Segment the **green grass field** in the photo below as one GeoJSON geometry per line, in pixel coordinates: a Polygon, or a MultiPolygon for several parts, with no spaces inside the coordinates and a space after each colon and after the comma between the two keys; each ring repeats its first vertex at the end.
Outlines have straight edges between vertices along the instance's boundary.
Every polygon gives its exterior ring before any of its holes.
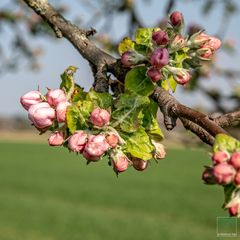
{"type": "Polygon", "coordinates": [[[167,158],[158,164],[153,163],[145,172],[137,172],[131,169],[117,178],[109,166],[104,161],[86,166],[85,161],[78,156],[68,153],[66,149],[53,148],[40,144],[26,144],[0,143],[0,240],[114,240],[153,240],[162,239],[166,240],[187,239],[196,240],[216,239],[216,217],[226,215],[221,206],[223,199],[222,189],[218,187],[205,186],[201,181],[201,173],[204,165],[209,163],[208,155],[204,152],[191,150],[169,150],[167,158]]]}

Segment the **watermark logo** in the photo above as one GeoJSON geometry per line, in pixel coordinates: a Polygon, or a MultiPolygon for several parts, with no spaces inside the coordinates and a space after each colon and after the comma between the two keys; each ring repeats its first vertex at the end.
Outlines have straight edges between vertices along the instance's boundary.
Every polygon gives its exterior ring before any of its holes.
{"type": "Polygon", "coordinates": [[[238,235],[238,225],[237,218],[235,217],[217,217],[216,227],[216,231],[217,237],[237,237],[238,235]]]}

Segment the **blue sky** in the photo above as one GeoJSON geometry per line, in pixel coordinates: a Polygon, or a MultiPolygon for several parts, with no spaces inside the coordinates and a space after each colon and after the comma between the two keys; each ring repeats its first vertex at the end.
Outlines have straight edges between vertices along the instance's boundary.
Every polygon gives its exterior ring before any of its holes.
{"type": "MultiPolygon", "coordinates": [[[[0,76],[1,86],[0,103],[1,101],[0,116],[26,115],[26,113],[19,104],[19,100],[20,96],[29,91],[35,89],[39,86],[42,91],[45,92],[46,87],[53,88],[58,88],[60,81],[60,74],[70,65],[76,65],[79,69],[76,75],[77,82],[87,89],[91,86],[93,80],[90,69],[87,62],[83,59],[67,40],[62,39],[54,41],[49,38],[46,42],[45,36],[37,39],[32,39],[25,35],[25,37],[30,39],[33,46],[43,46],[45,50],[44,55],[39,58],[42,65],[41,71],[37,72],[30,71],[23,63],[20,70],[16,72],[11,72],[0,76]]],[[[217,7],[210,15],[206,17],[201,15],[201,11],[197,10],[201,7],[205,0],[179,0],[177,4],[176,9],[180,11],[184,14],[186,23],[200,23],[206,30],[207,34],[215,34],[219,28],[222,14],[221,7],[217,7]]],[[[226,33],[226,38],[235,39],[238,53],[230,56],[222,53],[218,54],[218,64],[235,69],[239,69],[240,59],[239,55],[240,51],[240,30],[239,26],[240,20],[240,15],[236,14],[231,19],[229,27],[226,33]]],[[[167,0],[152,0],[150,4],[143,0],[140,0],[136,2],[138,12],[143,22],[150,27],[154,25],[161,17],[167,0]]],[[[199,94],[182,95],[180,90],[176,96],[182,102],[188,105],[205,105],[210,107],[209,102],[199,94]]],[[[108,34],[114,35],[116,39],[121,39],[125,31],[126,16],[122,15],[113,22],[113,28],[108,34]]],[[[72,10],[71,15],[68,16],[69,19],[76,15],[83,19],[89,18],[89,15],[84,8],[81,8],[78,0],[67,1],[72,10]]],[[[217,77],[213,76],[213,78],[204,80],[204,85],[220,87],[227,95],[228,84],[223,80],[217,77]]],[[[0,42],[7,42],[11,33],[5,29],[3,35],[1,35],[0,42]]],[[[0,2],[0,10],[3,3],[10,0],[6,0],[0,2]]],[[[94,26],[98,31],[98,25],[94,26]]]]}

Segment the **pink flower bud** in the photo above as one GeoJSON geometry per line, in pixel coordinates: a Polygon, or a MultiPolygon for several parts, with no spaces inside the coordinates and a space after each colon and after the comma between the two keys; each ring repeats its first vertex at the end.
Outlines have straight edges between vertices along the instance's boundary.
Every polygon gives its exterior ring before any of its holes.
{"type": "Polygon", "coordinates": [[[166,154],[166,152],[164,148],[163,144],[160,143],[153,140],[152,141],[153,146],[154,144],[155,149],[154,154],[154,158],[157,159],[161,159],[165,158],[166,154]]]}
{"type": "Polygon", "coordinates": [[[240,169],[240,152],[234,152],[231,157],[230,161],[229,162],[236,170],[240,169]]]}
{"type": "Polygon", "coordinates": [[[133,66],[134,65],[138,64],[147,59],[142,55],[134,51],[127,51],[123,53],[121,57],[121,62],[124,66],[129,67],[133,66]]]}
{"type": "Polygon", "coordinates": [[[185,47],[187,43],[187,41],[180,35],[176,35],[176,36],[171,43],[171,45],[170,46],[173,51],[177,51],[185,47]]]}
{"type": "Polygon", "coordinates": [[[218,164],[226,161],[230,158],[230,154],[228,152],[224,151],[220,151],[218,152],[213,154],[212,156],[212,160],[214,164],[218,164]]]}
{"type": "Polygon", "coordinates": [[[48,141],[49,145],[52,146],[61,146],[64,142],[64,133],[59,131],[55,131],[57,132],[52,133],[49,138],[48,141]]]}
{"type": "Polygon", "coordinates": [[[134,169],[138,171],[142,171],[146,169],[148,165],[148,161],[145,161],[141,159],[133,157],[132,159],[131,157],[131,160],[133,164],[134,169]]]}
{"type": "Polygon", "coordinates": [[[148,77],[150,77],[153,82],[156,82],[162,79],[162,75],[159,69],[158,69],[154,67],[150,67],[147,72],[148,77]]]}
{"type": "Polygon", "coordinates": [[[240,171],[238,171],[234,179],[234,181],[235,185],[239,187],[240,185],[240,171]]]}
{"type": "Polygon", "coordinates": [[[186,69],[182,68],[177,68],[168,66],[167,69],[172,75],[173,73],[173,77],[175,81],[179,84],[184,85],[189,82],[189,81],[191,77],[191,76],[186,69]]]}
{"type": "Polygon", "coordinates": [[[240,204],[237,204],[233,205],[234,206],[228,208],[229,215],[233,217],[237,217],[238,216],[240,204]]]}
{"type": "Polygon", "coordinates": [[[167,49],[165,48],[158,48],[154,50],[150,57],[150,61],[151,65],[157,67],[157,68],[161,68],[169,63],[169,54],[167,49]]]}
{"type": "Polygon", "coordinates": [[[104,109],[99,108],[95,108],[91,114],[90,119],[91,123],[95,126],[102,127],[108,124],[110,120],[110,115],[108,111],[104,109]]]}
{"type": "Polygon", "coordinates": [[[210,48],[207,46],[203,46],[203,47],[197,50],[197,54],[201,60],[209,60],[209,58],[213,55],[214,51],[210,48]]]}
{"type": "Polygon", "coordinates": [[[93,157],[98,157],[102,156],[104,152],[108,150],[110,146],[109,145],[106,140],[105,136],[100,134],[98,135],[93,135],[89,136],[88,141],[84,149],[85,152],[89,155],[93,157]]]}
{"type": "Polygon", "coordinates": [[[93,156],[88,153],[89,152],[83,151],[82,154],[86,160],[91,161],[97,161],[101,158],[97,156],[93,156]]]}
{"type": "Polygon", "coordinates": [[[236,170],[230,165],[225,162],[223,163],[221,163],[214,166],[213,171],[215,177],[218,184],[223,185],[224,185],[228,184],[232,182],[236,174],[236,170]]]}
{"type": "Polygon", "coordinates": [[[55,89],[57,90],[49,90],[46,96],[47,97],[47,101],[51,106],[56,107],[60,102],[64,102],[68,100],[67,99],[66,95],[64,91],[60,89],[55,89]]]}
{"type": "Polygon", "coordinates": [[[119,142],[119,138],[116,134],[112,133],[110,134],[107,136],[106,135],[106,140],[107,142],[110,146],[112,148],[116,147],[119,142]]]}
{"type": "Polygon", "coordinates": [[[66,115],[67,107],[71,105],[69,102],[63,101],[65,102],[61,102],[57,105],[56,109],[56,113],[57,121],[60,122],[65,122],[66,120],[66,115]]]}
{"type": "Polygon", "coordinates": [[[152,36],[152,40],[156,42],[156,44],[161,45],[165,45],[169,42],[169,38],[167,32],[159,30],[160,31],[153,32],[152,36]]]}
{"type": "Polygon", "coordinates": [[[53,122],[55,119],[55,112],[53,108],[51,108],[49,104],[45,102],[43,102],[31,106],[28,111],[28,116],[31,121],[32,121],[36,128],[40,129],[38,130],[43,130],[49,127],[53,124],[53,122]]]}
{"type": "Polygon", "coordinates": [[[23,107],[27,110],[32,106],[32,105],[37,104],[42,102],[42,97],[43,97],[41,93],[38,91],[31,91],[27,93],[20,98],[20,101],[23,107]]]}
{"type": "Polygon", "coordinates": [[[192,36],[191,37],[189,41],[189,42],[188,46],[193,48],[197,48],[202,47],[210,41],[210,39],[208,35],[202,32],[201,33],[197,33],[192,36]]]}
{"type": "Polygon", "coordinates": [[[216,184],[216,180],[214,175],[213,172],[213,168],[207,167],[206,168],[202,174],[202,179],[205,183],[206,184],[216,184]]]}
{"type": "Polygon", "coordinates": [[[172,25],[175,27],[179,27],[184,23],[184,19],[182,13],[178,12],[179,11],[174,11],[170,16],[170,20],[172,25]]]}
{"type": "Polygon", "coordinates": [[[129,160],[125,154],[121,151],[119,150],[115,150],[117,151],[111,151],[110,154],[110,158],[113,166],[113,170],[117,173],[116,174],[126,171],[128,167],[129,161],[129,160]]]}
{"type": "Polygon", "coordinates": [[[83,131],[78,131],[76,132],[69,138],[68,143],[68,148],[73,151],[76,152],[82,152],[84,148],[87,141],[87,134],[83,131]]]}
{"type": "Polygon", "coordinates": [[[221,40],[217,38],[213,37],[209,37],[210,41],[207,43],[207,47],[208,46],[214,50],[216,51],[217,50],[221,47],[221,40]]]}

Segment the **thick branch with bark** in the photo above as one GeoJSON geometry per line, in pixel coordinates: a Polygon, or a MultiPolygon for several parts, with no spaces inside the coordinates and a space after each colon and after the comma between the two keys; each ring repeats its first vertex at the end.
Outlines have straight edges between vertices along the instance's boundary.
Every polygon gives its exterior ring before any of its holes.
{"type": "Polygon", "coordinates": [[[220,126],[224,128],[227,127],[231,126],[232,125],[237,122],[240,122],[240,110],[238,111],[236,111],[225,114],[214,119],[214,122],[220,126]]]}
{"type": "MultiPolygon", "coordinates": [[[[89,37],[95,33],[94,29],[88,30],[84,30],[69,22],[50,5],[47,0],[22,0],[47,22],[55,32],[57,37],[64,37],[72,43],[72,44],[78,51],[89,63],[92,69],[95,78],[94,89],[99,92],[107,92],[109,89],[109,78],[107,75],[108,72],[112,73],[119,81],[122,85],[126,74],[129,69],[123,67],[120,61],[98,48],[94,43],[90,41],[89,37]]],[[[197,135],[202,141],[211,145],[213,144],[214,138],[218,133],[226,133],[222,127],[226,127],[230,125],[234,122],[240,120],[240,111],[224,115],[215,119],[211,119],[207,115],[187,107],[181,104],[171,95],[163,89],[158,86],[152,96],[152,97],[158,104],[164,116],[164,122],[167,129],[170,130],[175,127],[177,118],[181,120],[186,129],[188,129],[197,135]]],[[[114,85],[115,90],[119,87],[114,85]]]]}

